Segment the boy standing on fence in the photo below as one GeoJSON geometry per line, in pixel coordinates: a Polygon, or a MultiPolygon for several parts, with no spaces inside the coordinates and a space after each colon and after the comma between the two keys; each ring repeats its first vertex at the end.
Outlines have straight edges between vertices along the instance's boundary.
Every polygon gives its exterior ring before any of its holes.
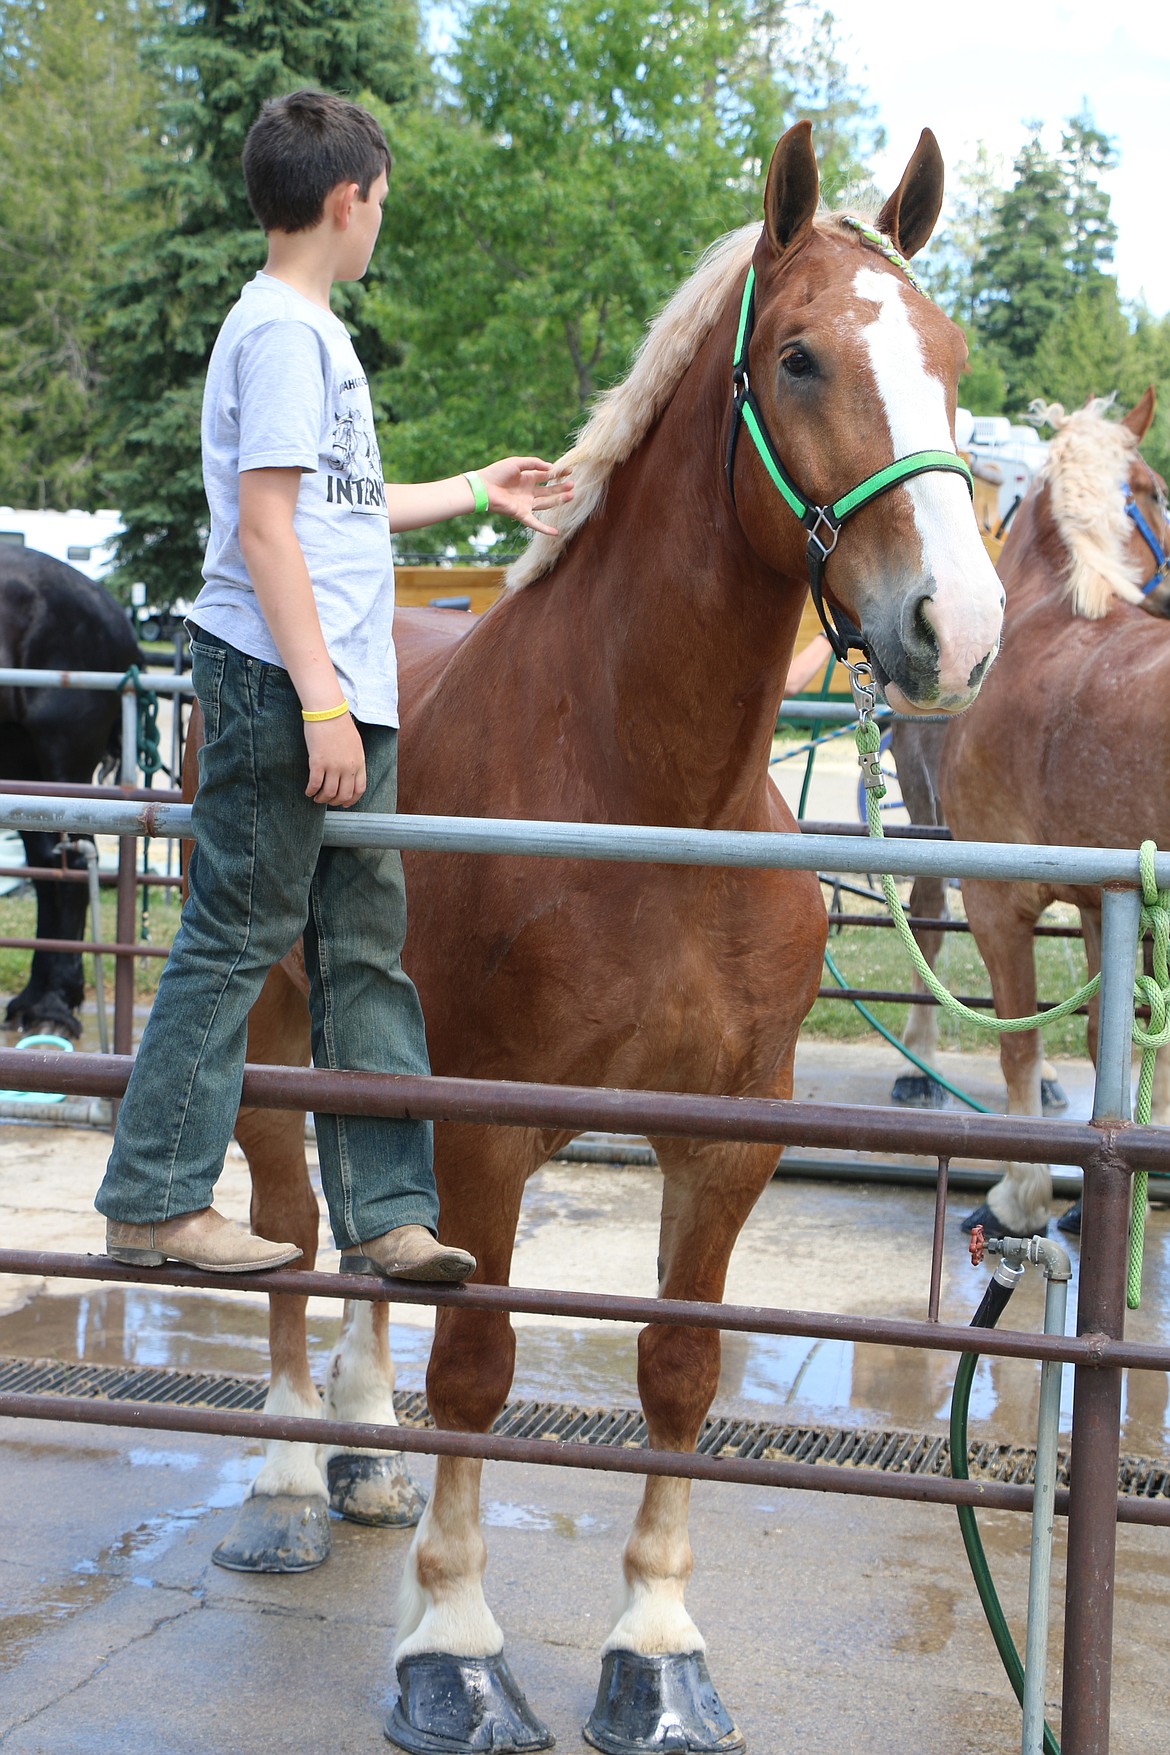
{"type": "MultiPolygon", "coordinates": [[[[242,161],[249,200],[268,237],[268,260],[227,316],[211,357],[202,412],[203,471],[211,518],[202,589],[191,614],[193,680],[204,718],[187,901],[126,1091],[97,1207],[107,1218],[107,1253],[140,1266],[172,1260],[220,1272],[279,1267],[300,1255],[296,1246],[261,1239],[219,1215],[210,1204],[240,1103],[248,1014],[270,968],[304,935],[314,1062],[320,1067],[426,1073],[429,1069],[419,998],[398,961],[406,929],[401,860],[397,851],[323,847],[326,806],[392,813],[396,804],[398,718],[390,534],[467,513],[501,512],[544,531],[536,513],[569,497],[570,484],[547,482],[551,466],[536,458],[509,458],[467,475],[411,486],[384,484],[367,383],[344,324],[329,310],[332,285],[364,276],[378,234],[391,160],[379,124],[354,103],[303,90],[266,104],[248,136],[242,161]]],[[[439,1244],[429,1122],[316,1115],[322,1182],[343,1267],[414,1279],[461,1281],[475,1268],[467,1251],[439,1244]]]]}

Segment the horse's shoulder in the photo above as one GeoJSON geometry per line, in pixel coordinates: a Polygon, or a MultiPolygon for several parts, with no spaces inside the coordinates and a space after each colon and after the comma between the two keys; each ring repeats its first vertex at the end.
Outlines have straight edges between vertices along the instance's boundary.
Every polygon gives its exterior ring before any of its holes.
{"type": "Polygon", "coordinates": [[[473,632],[477,618],[466,612],[440,609],[404,608],[395,612],[394,633],[400,692],[404,714],[419,709],[431,693],[455,653],[473,632]]]}

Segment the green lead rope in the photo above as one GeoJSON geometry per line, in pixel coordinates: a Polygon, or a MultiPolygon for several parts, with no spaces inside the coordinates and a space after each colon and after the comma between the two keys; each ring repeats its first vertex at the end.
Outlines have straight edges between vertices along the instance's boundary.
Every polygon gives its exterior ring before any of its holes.
{"type": "MultiPolygon", "coordinates": [[[[1132,1038],[1142,1052],[1135,1120],[1140,1126],[1149,1124],[1156,1050],[1170,1044],[1170,972],[1167,953],[1170,946],[1170,891],[1158,891],[1154,873],[1156,843],[1144,841],[1139,854],[1142,889],[1141,928],[1153,935],[1152,974],[1134,975],[1134,1006],[1148,1006],[1151,1020],[1147,1029],[1135,1015],[1132,1038]]],[[[923,985],[949,1014],[997,1034],[1041,1028],[1070,1014],[1096,995],[1100,984],[1099,973],[1063,1001],[1044,1012],[1021,1018],[1003,1019],[988,1016],[962,1004],[939,981],[923,955],[906,920],[892,877],[883,873],[880,884],[894,927],[923,985]]],[[[855,736],[865,783],[867,825],[870,838],[884,839],[879,803],[886,790],[879,766],[880,727],[862,706],[855,736]]],[[[1134,1178],[1127,1277],[1127,1300],[1130,1310],[1140,1305],[1148,1179],[1146,1171],[1137,1171],[1134,1178]]]]}
{"type": "Polygon", "coordinates": [[[152,784],[153,775],[162,769],[161,746],[158,722],[158,695],[144,684],[139,666],[132,666],[123,674],[120,687],[130,683],[135,689],[138,713],[137,724],[137,761],[148,787],[152,784]]]}

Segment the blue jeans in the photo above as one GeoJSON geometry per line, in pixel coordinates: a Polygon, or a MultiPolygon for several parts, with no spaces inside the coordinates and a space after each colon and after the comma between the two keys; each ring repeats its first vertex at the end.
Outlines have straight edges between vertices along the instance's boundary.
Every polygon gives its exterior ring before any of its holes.
{"type": "MultiPolygon", "coordinates": [[[[187,900],[119,1112],[111,1156],[95,1205],[105,1216],[127,1223],[158,1222],[207,1207],[221,1170],[240,1102],[248,1015],[269,970],[303,937],[310,992],[312,1051],[317,1067],[426,1074],[429,1065],[419,996],[399,960],[407,925],[401,858],[394,850],[323,848],[325,808],[305,797],[308,767],[299,700],[286,671],[247,656],[198,629],[192,641],[194,683],[204,717],[187,900]]],[[[432,1127],[425,1121],[315,1115],[322,1181],[336,1243],[343,1248],[409,1222],[437,1231],[438,1205],[433,1173],[432,1127]]],[[[368,789],[350,813],[396,809],[397,731],[363,724],[368,789]]]]}

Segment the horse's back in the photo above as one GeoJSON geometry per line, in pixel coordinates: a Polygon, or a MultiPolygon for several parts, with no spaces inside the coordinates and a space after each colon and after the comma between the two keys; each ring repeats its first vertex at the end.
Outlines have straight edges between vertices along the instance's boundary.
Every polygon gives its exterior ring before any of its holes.
{"type": "Polygon", "coordinates": [[[83,658],[85,668],[128,667],[142,657],[126,615],[106,588],[57,558],[26,548],[0,548],[0,648],[14,665],[31,668],[77,668],[83,658]]]}
{"type": "Polygon", "coordinates": [[[1100,621],[1078,617],[1057,597],[1031,594],[1015,605],[1009,591],[1003,650],[972,707],[947,730],[939,781],[947,820],[957,838],[1079,845],[1132,846],[1147,837],[1170,838],[1164,779],[1170,739],[1165,703],[1170,686],[1170,623],[1154,619],[1135,606],[1118,601],[1100,621]]]}

